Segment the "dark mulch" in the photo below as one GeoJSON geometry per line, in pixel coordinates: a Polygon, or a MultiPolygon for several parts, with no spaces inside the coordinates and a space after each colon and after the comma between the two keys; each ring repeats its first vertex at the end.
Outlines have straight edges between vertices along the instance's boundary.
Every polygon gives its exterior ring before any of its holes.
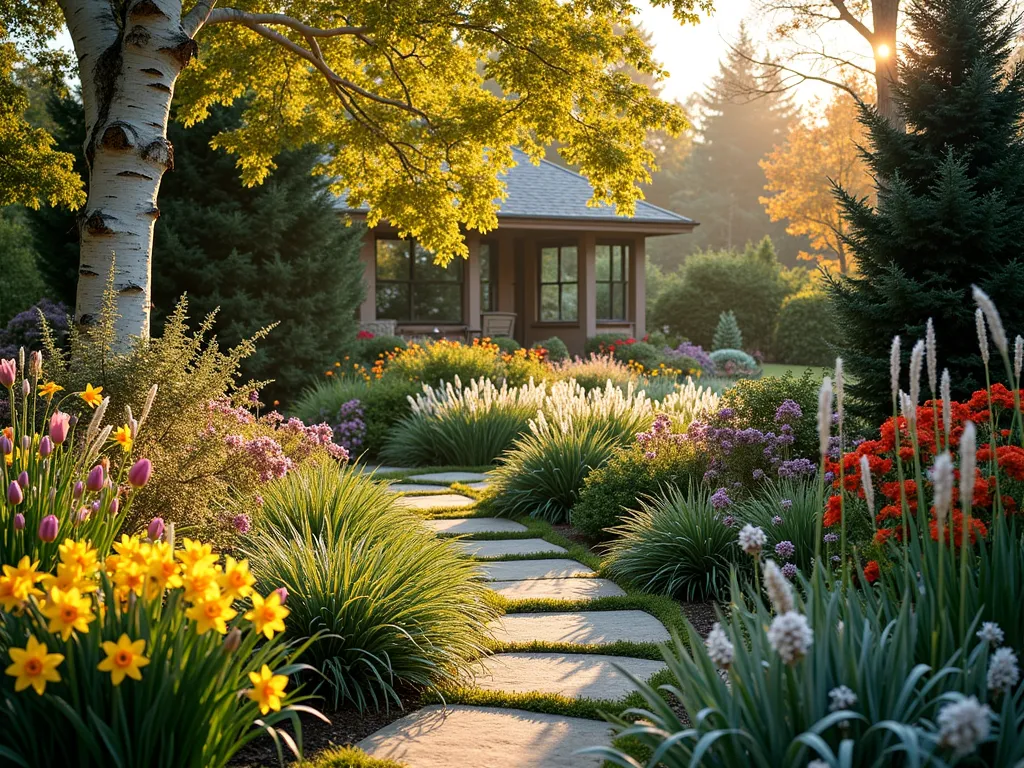
{"type": "Polygon", "coordinates": [[[585,535],[577,529],[568,524],[559,524],[551,526],[554,531],[575,543],[581,544],[593,550],[599,542],[592,538],[585,535]]]}
{"type": "MultiPolygon", "coordinates": [[[[321,710],[331,723],[326,723],[310,715],[301,715],[301,719],[304,756],[309,759],[328,749],[355,744],[380,729],[420,707],[422,695],[419,691],[410,690],[401,694],[401,708],[394,705],[388,710],[359,712],[351,707],[331,712],[321,710]]],[[[261,736],[242,749],[229,764],[233,768],[274,768],[278,763],[276,748],[270,736],[261,736]]],[[[291,726],[281,726],[283,730],[294,736],[291,726]]],[[[309,706],[317,706],[315,702],[309,702],[309,706]]]]}
{"type": "Polygon", "coordinates": [[[715,612],[716,603],[712,602],[707,602],[703,603],[697,602],[680,602],[681,608],[687,619],[702,638],[706,638],[717,618],[715,612]]]}

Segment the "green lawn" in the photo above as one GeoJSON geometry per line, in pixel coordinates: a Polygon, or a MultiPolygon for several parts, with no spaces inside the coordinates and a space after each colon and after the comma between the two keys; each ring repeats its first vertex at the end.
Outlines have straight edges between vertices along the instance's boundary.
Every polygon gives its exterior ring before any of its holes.
{"type": "Polygon", "coordinates": [[[822,378],[827,374],[831,374],[831,368],[825,368],[814,366],[807,366],[783,364],[771,363],[762,364],[763,376],[783,377],[786,373],[791,373],[796,377],[801,377],[807,368],[811,368],[815,373],[816,378],[822,378]]]}

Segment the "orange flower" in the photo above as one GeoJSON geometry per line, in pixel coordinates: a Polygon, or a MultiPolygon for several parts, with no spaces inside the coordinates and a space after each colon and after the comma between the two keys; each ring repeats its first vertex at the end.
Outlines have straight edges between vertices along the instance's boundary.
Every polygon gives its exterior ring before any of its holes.
{"type": "Polygon", "coordinates": [[[874,560],[870,560],[863,569],[863,576],[868,583],[873,583],[879,579],[880,575],[880,567],[878,562],[874,560]]]}
{"type": "Polygon", "coordinates": [[[827,499],[826,509],[823,520],[823,525],[829,527],[840,524],[842,516],[842,498],[838,495],[832,495],[827,499]]]}
{"type": "Polygon", "coordinates": [[[94,388],[91,383],[86,385],[86,390],[78,394],[91,408],[97,407],[102,401],[102,396],[103,386],[94,388]]]}

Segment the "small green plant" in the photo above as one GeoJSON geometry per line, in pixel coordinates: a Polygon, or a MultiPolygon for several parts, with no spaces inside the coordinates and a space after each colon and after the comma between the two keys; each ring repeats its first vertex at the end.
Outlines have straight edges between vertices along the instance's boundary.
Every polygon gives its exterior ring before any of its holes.
{"type": "Polygon", "coordinates": [[[741,350],[743,346],[742,335],[734,312],[730,310],[721,313],[714,334],[712,342],[712,350],[741,350]]]}
{"type": "Polygon", "coordinates": [[[489,339],[489,342],[496,347],[501,353],[510,354],[522,348],[520,344],[514,339],[510,337],[495,337],[489,339]]]}
{"type": "Polygon", "coordinates": [[[726,378],[751,378],[760,376],[761,370],[755,359],[750,355],[738,349],[718,349],[709,354],[715,365],[717,375],[726,378]]]}
{"type": "Polygon", "coordinates": [[[816,481],[811,479],[800,481],[786,481],[761,485],[756,493],[737,502],[733,513],[740,526],[748,523],[761,528],[767,537],[766,551],[770,551],[780,564],[793,563],[803,575],[810,573],[815,547],[815,533],[817,520],[821,512],[821,503],[816,481]]]}
{"type": "Polygon", "coordinates": [[[609,545],[608,571],[613,577],[624,579],[642,591],[669,595],[686,601],[720,599],[728,593],[730,571],[743,555],[736,543],[736,529],[724,522],[725,514],[714,508],[708,490],[690,482],[685,492],[671,485],[656,496],[637,499],[638,509],[627,512],[621,524],[610,531],[615,537],[609,545]]]}
{"type": "Polygon", "coordinates": [[[286,586],[291,614],[286,636],[302,642],[323,630],[302,657],[322,674],[319,692],[335,706],[347,703],[361,710],[386,708],[401,703],[396,689],[404,685],[428,686],[453,681],[487,648],[487,624],[495,615],[485,599],[487,591],[474,566],[449,542],[436,537],[380,484],[349,470],[311,466],[298,470],[265,490],[263,511],[256,519],[253,534],[243,544],[259,586],[286,586]]]}
{"type": "Polygon", "coordinates": [[[568,349],[565,342],[556,336],[542,341],[538,342],[533,345],[533,349],[545,349],[547,354],[546,359],[552,363],[558,363],[568,359],[569,355],[568,349]]]}

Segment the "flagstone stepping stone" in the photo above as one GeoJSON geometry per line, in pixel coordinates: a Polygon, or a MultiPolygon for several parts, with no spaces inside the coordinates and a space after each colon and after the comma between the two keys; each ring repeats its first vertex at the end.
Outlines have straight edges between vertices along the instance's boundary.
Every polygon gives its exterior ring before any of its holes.
{"type": "Polygon", "coordinates": [[[430,705],[423,708],[383,728],[356,745],[372,756],[406,763],[412,768],[599,768],[603,761],[597,756],[573,754],[584,748],[610,744],[611,732],[606,722],[488,707],[430,705]]]}
{"type": "Polygon", "coordinates": [[[416,483],[392,483],[388,485],[387,490],[394,493],[431,493],[446,490],[440,486],[416,483]]]}
{"type": "Polygon", "coordinates": [[[490,589],[507,598],[514,599],[582,600],[613,596],[622,596],[626,593],[612,581],[600,578],[552,578],[508,581],[494,581],[488,585],[490,589]]]}
{"type": "Polygon", "coordinates": [[[428,510],[445,508],[473,506],[477,500],[458,494],[435,494],[422,496],[404,496],[398,498],[397,503],[405,507],[421,510],[428,510]]]}
{"type": "Polygon", "coordinates": [[[521,524],[511,520],[500,518],[484,518],[459,518],[425,521],[426,525],[438,533],[455,534],[467,534],[501,532],[522,532],[528,529],[521,524]]]}
{"type": "Polygon", "coordinates": [[[484,474],[480,473],[454,471],[452,472],[431,473],[415,475],[408,478],[410,481],[446,485],[457,482],[463,483],[487,481],[488,477],[484,474]]]}
{"type": "Polygon", "coordinates": [[[478,482],[462,483],[467,487],[474,490],[480,490],[480,491],[489,489],[491,487],[491,483],[487,481],[480,481],[478,482]]]}
{"type": "Polygon", "coordinates": [[[373,474],[376,476],[388,475],[397,473],[410,471],[410,468],[406,468],[382,465],[377,465],[357,464],[353,466],[355,470],[365,474],[373,474]]]}
{"type": "Polygon", "coordinates": [[[493,581],[517,581],[531,579],[546,579],[596,576],[596,573],[583,564],[575,560],[560,558],[553,559],[513,561],[504,561],[481,563],[480,567],[485,579],[493,581]]]}
{"type": "Polygon", "coordinates": [[[491,625],[493,637],[498,643],[529,643],[535,641],[555,643],[594,644],[608,644],[620,641],[649,642],[664,642],[670,639],[669,631],[655,618],[646,612],[635,610],[614,611],[531,613],[507,614],[491,625]]]}
{"type": "Polygon", "coordinates": [[[529,653],[502,653],[485,658],[472,668],[472,677],[467,675],[467,684],[479,689],[512,693],[534,693],[555,694],[573,698],[609,699],[618,700],[637,689],[633,682],[615,667],[623,669],[644,681],[667,666],[662,662],[635,658],[585,654],[529,653]]]}
{"type": "Polygon", "coordinates": [[[551,553],[563,554],[568,551],[564,548],[539,538],[532,538],[528,539],[483,541],[455,541],[455,546],[459,547],[466,555],[485,558],[512,555],[538,554],[551,553]]]}

